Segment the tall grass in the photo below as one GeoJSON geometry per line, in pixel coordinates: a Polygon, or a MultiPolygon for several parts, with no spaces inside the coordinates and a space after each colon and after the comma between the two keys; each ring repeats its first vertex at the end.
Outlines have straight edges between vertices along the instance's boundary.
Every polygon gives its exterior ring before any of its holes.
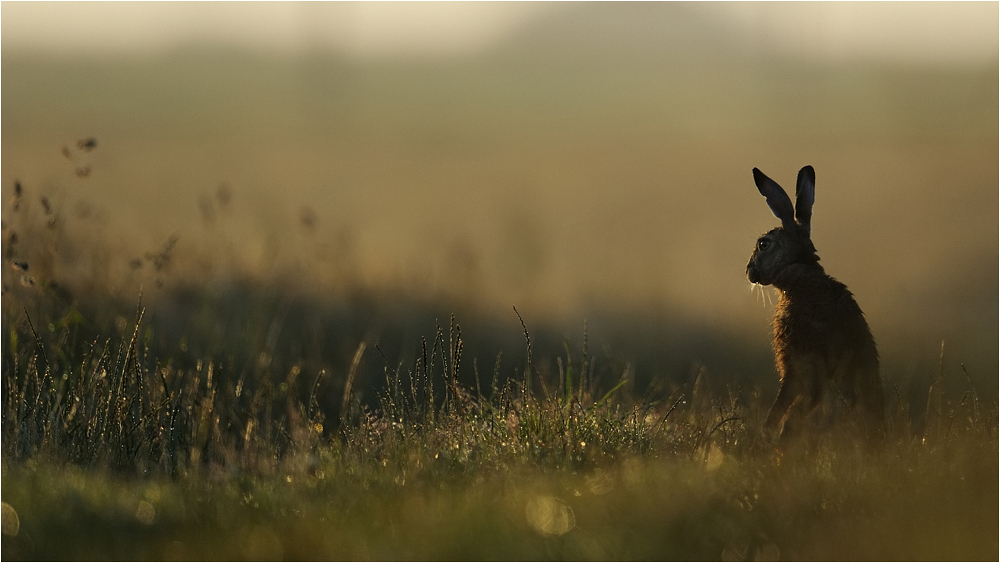
{"type": "Polygon", "coordinates": [[[689,412],[684,420],[668,420],[684,401],[683,392],[644,401],[624,396],[623,380],[607,390],[588,385],[586,351],[574,373],[572,353],[558,358],[559,373],[545,374],[532,365],[527,328],[527,359],[518,378],[500,376],[503,355],[499,353],[487,377],[479,372],[478,358],[473,359],[475,389],[462,384],[458,374],[469,367],[463,361],[462,329],[453,316],[447,329],[440,326],[430,340],[421,339],[420,352],[411,366],[391,365],[381,350],[385,379],[373,406],[355,396],[355,377],[368,343],[361,341],[348,367],[339,407],[317,395],[328,372],[304,373],[297,364],[281,372],[260,361],[235,368],[214,357],[199,359],[188,369],[177,366],[173,357],[155,357],[150,351],[151,330],[142,326],[145,310],[140,301],[132,323],[119,323],[119,337],[91,337],[74,322],[42,320],[51,334],[40,336],[28,311],[7,311],[4,320],[3,435],[4,459],[20,462],[40,456],[88,468],[100,468],[122,473],[174,475],[213,468],[271,475],[279,465],[297,462],[336,442],[340,452],[404,459],[416,451],[465,467],[501,466],[505,463],[542,462],[557,467],[585,465],[612,458],[619,453],[646,454],[659,447],[687,447],[704,438],[701,427],[709,424],[689,412]]]}
{"type": "Polygon", "coordinates": [[[152,356],[140,302],[132,319],[112,337],[94,338],[78,325],[34,318],[5,307],[3,367],[3,496],[18,519],[17,535],[4,535],[4,554],[10,558],[133,559],[509,559],[840,558],[991,559],[997,555],[997,406],[968,387],[960,397],[949,397],[940,381],[919,408],[895,395],[886,442],[873,447],[832,436],[818,436],[808,449],[780,452],[759,435],[767,400],[751,389],[711,390],[705,376],[658,396],[634,397],[620,381],[594,386],[587,350],[559,355],[555,373],[537,367],[529,329],[524,328],[525,348],[495,357],[491,370],[463,356],[463,330],[454,318],[420,343],[417,358],[409,366],[389,363],[381,347],[358,343],[338,401],[324,401],[317,392],[330,373],[264,368],[235,370],[211,356],[185,370],[170,356],[152,356]],[[354,394],[358,363],[372,350],[382,358],[385,380],[373,405],[354,394]],[[505,362],[518,362],[517,377],[500,377],[505,362]],[[475,385],[466,385],[458,375],[472,369],[475,385]]]}
{"type": "MultiPolygon", "coordinates": [[[[521,346],[475,355],[456,316],[408,345],[414,354],[387,347],[396,344],[343,330],[319,344],[343,351],[316,362],[305,345],[282,348],[275,343],[290,306],[250,283],[236,332],[219,338],[216,325],[237,307],[224,307],[207,291],[188,291],[175,301],[137,299],[128,305],[98,282],[68,287],[57,284],[52,250],[64,242],[57,211],[47,207],[45,226],[15,244],[6,232],[2,334],[2,382],[3,553],[9,559],[996,559],[997,554],[997,400],[980,396],[967,373],[951,373],[944,362],[924,401],[891,387],[886,438],[875,446],[831,433],[817,435],[801,448],[778,450],[759,430],[771,396],[750,385],[723,382],[702,367],[688,379],[638,387],[636,363],[610,361],[594,352],[586,323],[578,346],[541,344],[519,312],[521,346]],[[365,380],[364,364],[381,366],[382,381],[365,380]],[[33,253],[23,248],[28,240],[42,241],[33,253]],[[196,305],[163,311],[184,301],[196,305]]],[[[172,242],[146,260],[167,265],[172,242]]]]}

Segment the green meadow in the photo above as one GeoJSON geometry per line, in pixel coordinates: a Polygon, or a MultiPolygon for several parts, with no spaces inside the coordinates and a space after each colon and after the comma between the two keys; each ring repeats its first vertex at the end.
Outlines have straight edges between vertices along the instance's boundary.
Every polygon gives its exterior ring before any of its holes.
{"type": "Polygon", "coordinates": [[[482,362],[466,354],[463,328],[453,319],[413,345],[413,362],[392,362],[362,339],[349,362],[331,371],[302,369],[304,362],[254,349],[222,351],[194,360],[187,345],[161,347],[140,302],[136,316],[92,339],[87,315],[72,306],[49,318],[4,309],[3,550],[7,559],[213,560],[352,559],[400,560],[505,559],[852,559],[981,560],[996,556],[997,474],[997,408],[995,400],[980,396],[965,376],[942,372],[920,404],[890,392],[888,435],[877,444],[859,443],[834,434],[817,436],[800,449],[781,451],[761,435],[760,426],[769,402],[759,389],[715,383],[703,369],[691,383],[635,389],[633,368],[594,351],[584,333],[581,349],[541,350],[526,328],[523,347],[482,362]],[[360,366],[366,357],[383,368],[381,385],[362,385],[360,366]]]}
{"type": "Polygon", "coordinates": [[[3,556],[4,560],[997,560],[998,556],[998,87],[997,65],[820,61],[776,51],[681,4],[621,7],[587,3],[537,21],[486,52],[446,59],[356,59],[319,50],[290,55],[194,44],[160,52],[100,58],[4,49],[2,56],[2,297],[0,327],[3,556]],[[778,386],[770,344],[771,288],[750,288],[744,270],[756,237],[777,224],[751,181],[755,165],[787,188],[805,163],[818,172],[812,234],[825,268],[854,291],[879,344],[889,423],[883,440],[863,444],[836,433],[816,434],[796,448],[780,449],[760,429],[778,386]]]}

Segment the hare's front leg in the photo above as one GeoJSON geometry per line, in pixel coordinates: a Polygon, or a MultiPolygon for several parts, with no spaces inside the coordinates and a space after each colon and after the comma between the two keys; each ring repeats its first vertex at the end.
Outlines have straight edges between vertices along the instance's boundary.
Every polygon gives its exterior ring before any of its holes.
{"type": "Polygon", "coordinates": [[[765,421],[764,426],[765,431],[770,432],[774,432],[779,429],[779,425],[795,399],[800,395],[802,390],[797,377],[790,369],[786,368],[781,378],[778,394],[773,404],[765,421]]]}
{"type": "Polygon", "coordinates": [[[777,431],[782,437],[793,432],[818,405],[822,397],[822,385],[823,381],[822,364],[814,355],[796,355],[779,364],[782,375],[779,392],[765,422],[765,429],[770,432],[777,431]]]}

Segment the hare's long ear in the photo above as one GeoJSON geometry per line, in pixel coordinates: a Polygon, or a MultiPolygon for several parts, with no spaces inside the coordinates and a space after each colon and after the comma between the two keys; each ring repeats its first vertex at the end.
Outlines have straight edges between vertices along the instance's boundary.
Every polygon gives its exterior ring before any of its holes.
{"type": "Polygon", "coordinates": [[[795,223],[793,206],[791,201],[785,191],[775,182],[764,174],[758,169],[754,167],[753,174],[755,183],[760,193],[764,196],[769,207],[777,218],[782,221],[782,226],[786,228],[792,227],[795,223]]]}
{"type": "Polygon", "coordinates": [[[796,192],[796,200],[795,215],[798,223],[809,233],[811,229],[810,228],[812,208],[815,200],[815,173],[813,167],[807,165],[800,170],[798,174],[796,192]]]}

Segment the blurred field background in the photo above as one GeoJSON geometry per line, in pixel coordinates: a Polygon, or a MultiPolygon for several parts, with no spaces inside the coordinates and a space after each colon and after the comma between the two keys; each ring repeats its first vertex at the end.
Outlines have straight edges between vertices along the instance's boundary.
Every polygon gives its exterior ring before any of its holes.
{"type": "Polygon", "coordinates": [[[474,3],[8,3],[2,3],[2,104],[4,550],[15,558],[480,558],[659,559],[670,558],[995,558],[998,341],[998,7],[996,3],[474,3]],[[771,290],[751,291],[744,269],[757,236],[777,224],[751,180],[755,165],[790,190],[805,163],[818,171],[813,237],[826,270],[852,289],[879,343],[892,426],[886,447],[872,457],[837,444],[815,459],[774,461],[760,443],[758,418],[777,386],[770,346],[771,290]]]}
{"type": "Polygon", "coordinates": [[[749,292],[743,269],[756,236],[776,224],[750,180],[750,168],[759,167],[790,189],[800,166],[812,163],[818,174],[815,240],[827,271],[850,286],[873,326],[890,379],[929,378],[936,371],[942,339],[950,356],[995,391],[997,369],[997,88],[995,4],[860,5],[594,4],[373,5],[311,4],[199,5],[4,5],[2,172],[5,222],[12,226],[10,190],[16,180],[27,191],[19,213],[40,216],[39,195],[52,201],[77,248],[63,248],[51,275],[68,286],[93,277],[127,300],[157,298],[180,284],[223,287],[237,276],[335,302],[363,287],[441,305],[447,310],[504,319],[515,328],[511,304],[535,322],[612,329],[597,318],[641,316],[655,327],[695,326],[767,356],[769,308],[765,297],[749,292]],[[160,249],[171,235],[178,238],[168,270],[129,269],[129,261],[160,249]],[[95,151],[77,151],[77,139],[97,138],[95,151]]]}

